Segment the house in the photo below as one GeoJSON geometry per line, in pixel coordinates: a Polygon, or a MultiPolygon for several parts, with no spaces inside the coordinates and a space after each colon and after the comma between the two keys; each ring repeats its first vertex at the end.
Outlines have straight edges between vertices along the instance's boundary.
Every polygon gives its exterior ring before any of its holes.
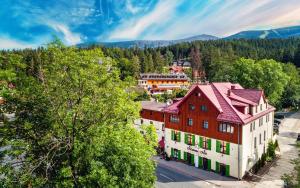
{"type": "MultiPolygon", "coordinates": [[[[165,118],[156,120],[164,124],[164,139],[165,151],[167,155],[199,168],[214,171],[223,175],[235,177],[241,179],[253,166],[267,149],[268,142],[273,140],[273,124],[275,108],[267,103],[263,90],[253,89],[245,89],[238,84],[227,83],[218,83],[196,84],[192,86],[186,96],[170,105],[166,106],[157,116],[165,118]]],[[[152,117],[148,117],[141,114],[142,119],[147,118],[150,122],[152,117]]]]}
{"type": "MultiPolygon", "coordinates": [[[[142,109],[140,112],[141,119],[135,120],[134,124],[136,125],[136,128],[140,129],[140,126],[144,124],[147,125],[151,124],[155,126],[158,137],[158,142],[161,143],[162,141],[164,142],[164,117],[163,109],[167,107],[167,103],[162,103],[154,101],[142,101],[141,103],[142,109]]],[[[164,147],[164,143],[160,146],[164,147]]]]}
{"type": "Polygon", "coordinates": [[[143,88],[153,94],[162,93],[166,91],[171,90],[185,88],[189,85],[189,78],[184,74],[164,74],[150,73],[140,74],[140,78],[138,81],[138,86],[143,88]]]}
{"type": "Polygon", "coordinates": [[[169,69],[170,73],[175,74],[180,74],[185,73],[183,71],[183,67],[175,65],[171,66],[169,69]]]}

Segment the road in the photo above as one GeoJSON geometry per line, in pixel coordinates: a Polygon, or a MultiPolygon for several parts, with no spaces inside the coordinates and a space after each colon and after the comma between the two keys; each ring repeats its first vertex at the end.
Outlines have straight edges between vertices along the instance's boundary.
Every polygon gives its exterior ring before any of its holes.
{"type": "Polygon", "coordinates": [[[171,188],[169,187],[176,188],[202,188],[210,188],[215,187],[215,186],[207,182],[201,180],[194,177],[189,176],[167,167],[161,164],[158,164],[156,171],[157,177],[156,187],[159,188],[171,188]]]}
{"type": "Polygon", "coordinates": [[[275,181],[283,183],[280,177],[284,175],[284,174],[288,174],[294,171],[294,166],[291,162],[291,160],[297,158],[298,156],[298,150],[296,147],[296,139],[299,132],[300,134],[300,112],[296,112],[298,113],[289,114],[282,122],[279,129],[279,134],[277,138],[279,144],[280,152],[280,156],[279,158],[269,170],[262,176],[262,180],[258,183],[256,187],[258,188],[271,187],[280,187],[280,185],[278,186],[272,185],[271,182],[275,182],[275,181]]]}

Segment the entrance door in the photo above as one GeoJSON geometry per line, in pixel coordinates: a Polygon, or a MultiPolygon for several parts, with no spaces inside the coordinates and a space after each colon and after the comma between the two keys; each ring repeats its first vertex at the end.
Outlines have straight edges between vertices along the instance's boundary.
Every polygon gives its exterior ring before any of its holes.
{"type": "Polygon", "coordinates": [[[190,153],[187,153],[187,160],[188,164],[192,164],[192,157],[190,153]]]}
{"type": "Polygon", "coordinates": [[[226,165],[224,164],[220,164],[220,174],[223,176],[227,175],[226,174],[226,165]]]}
{"type": "Polygon", "coordinates": [[[207,158],[203,158],[203,169],[206,170],[208,169],[208,159],[207,158]]]}

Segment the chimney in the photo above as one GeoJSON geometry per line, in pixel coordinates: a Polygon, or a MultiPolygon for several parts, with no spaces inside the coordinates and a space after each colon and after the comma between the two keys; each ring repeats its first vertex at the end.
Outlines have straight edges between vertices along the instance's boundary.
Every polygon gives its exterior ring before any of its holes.
{"type": "Polygon", "coordinates": [[[231,90],[235,89],[235,85],[231,85],[231,90]]]}
{"type": "Polygon", "coordinates": [[[227,93],[228,96],[230,96],[231,92],[230,88],[227,93]]]}

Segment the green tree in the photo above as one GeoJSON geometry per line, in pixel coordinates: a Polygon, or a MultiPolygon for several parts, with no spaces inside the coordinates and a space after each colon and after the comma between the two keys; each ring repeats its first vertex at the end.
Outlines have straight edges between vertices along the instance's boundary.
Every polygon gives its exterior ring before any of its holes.
{"type": "Polygon", "coordinates": [[[158,137],[155,126],[152,124],[148,125],[142,125],[141,127],[144,133],[144,137],[146,141],[151,147],[156,148],[158,145],[158,137]]]}
{"type": "Polygon", "coordinates": [[[229,78],[232,82],[235,82],[240,84],[246,88],[259,88],[263,89],[271,104],[276,105],[280,105],[280,101],[285,87],[288,83],[289,77],[283,70],[282,64],[273,60],[261,60],[257,61],[250,59],[241,58],[241,59],[235,62],[230,72],[228,72],[229,78]]]}
{"type": "Polygon", "coordinates": [[[283,68],[284,72],[289,76],[289,80],[288,83],[285,88],[284,91],[282,98],[282,107],[286,108],[291,107],[296,108],[294,109],[299,109],[300,105],[300,75],[299,71],[296,66],[290,63],[289,63],[283,66],[283,68]]]}
{"type": "Polygon", "coordinates": [[[169,50],[167,50],[165,54],[165,61],[166,63],[164,64],[168,65],[172,65],[173,63],[174,57],[173,53],[169,50]]]}
{"type": "Polygon", "coordinates": [[[164,60],[160,52],[161,51],[155,51],[153,57],[154,66],[155,72],[161,73],[163,70],[164,64],[164,60]]]}
{"type": "Polygon", "coordinates": [[[42,70],[44,77],[43,81],[31,76],[26,76],[23,71],[14,70],[17,76],[15,93],[7,98],[7,102],[2,108],[6,111],[12,106],[17,117],[15,121],[5,122],[4,126],[0,127],[1,139],[1,146],[10,146],[4,152],[1,159],[0,174],[6,174],[0,177],[2,187],[93,187],[152,187],[155,181],[155,164],[150,158],[155,152],[153,145],[146,141],[140,133],[132,127],[132,121],[138,117],[138,104],[134,102],[132,94],[126,90],[126,86],[119,78],[119,72],[114,61],[110,58],[105,58],[100,49],[84,50],[78,50],[74,48],[59,47],[55,44],[50,44],[44,55],[42,70]],[[3,156],[8,156],[12,159],[4,162],[3,156]],[[18,78],[19,72],[24,76],[18,78]]]}
{"type": "Polygon", "coordinates": [[[146,58],[144,62],[145,70],[145,72],[153,72],[154,70],[154,66],[153,59],[151,53],[148,53],[146,56],[146,58]]]}

